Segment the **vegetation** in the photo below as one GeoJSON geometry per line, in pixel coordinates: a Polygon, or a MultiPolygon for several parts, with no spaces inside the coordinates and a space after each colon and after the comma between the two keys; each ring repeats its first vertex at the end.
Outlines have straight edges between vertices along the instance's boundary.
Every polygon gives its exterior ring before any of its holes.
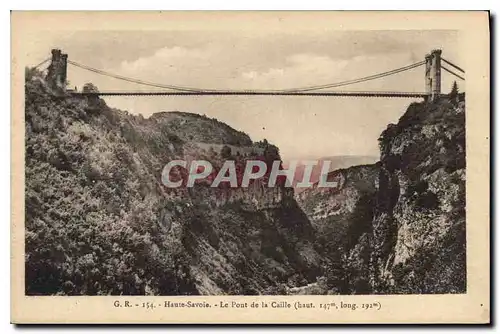
{"type": "MultiPolygon", "coordinates": [[[[311,229],[306,217],[292,214],[301,210],[292,206],[288,209],[294,220],[284,214],[279,202],[265,210],[234,199],[225,205],[219,196],[224,192],[209,192],[202,184],[189,194],[186,190],[172,192],[161,185],[160,178],[162,169],[166,162],[187,156],[221,162],[223,158],[216,151],[206,152],[196,146],[197,142],[253,145],[248,136],[212,119],[187,113],[160,113],[146,119],[107,107],[103,100],[91,101],[84,97],[54,98],[42,80],[31,80],[38,73],[27,71],[25,110],[26,128],[26,253],[25,260],[27,295],[121,295],[246,294],[279,293],[290,276],[296,275],[307,282],[317,275],[316,254],[312,248],[310,239],[301,240],[304,230],[311,229]]],[[[272,204],[275,194],[270,190],[266,198],[272,204]]]]}
{"type": "Polygon", "coordinates": [[[431,103],[413,103],[396,125],[390,125],[382,134],[379,140],[382,156],[381,162],[386,172],[381,175],[380,190],[382,194],[394,194],[393,199],[388,201],[378,200],[374,219],[379,229],[373,235],[374,240],[363,245],[374,250],[381,249],[376,254],[378,265],[383,267],[393,275],[392,285],[380,278],[374,288],[381,292],[398,293],[429,293],[464,292],[466,288],[465,249],[465,104],[458,102],[458,87],[455,82],[450,96],[431,103]],[[397,263],[393,263],[396,253],[401,257],[397,263]],[[401,249],[406,248],[406,255],[401,249]]]}
{"type": "MultiPolygon", "coordinates": [[[[311,189],[302,193],[299,207],[291,192],[281,187],[270,189],[257,185],[255,190],[230,191],[225,187],[213,189],[202,181],[189,189],[167,189],[161,183],[162,166],[174,159],[202,159],[210,161],[217,170],[226,159],[234,159],[238,174],[245,159],[280,160],[279,149],[265,139],[254,144],[248,136],[213,118],[181,112],[158,113],[148,118],[109,108],[102,99],[68,96],[63,99],[52,94],[37,69],[26,69],[25,119],[26,123],[25,201],[26,213],[25,281],[27,295],[99,295],[272,294],[461,293],[466,289],[465,249],[465,104],[450,97],[431,103],[412,103],[397,124],[390,124],[379,138],[381,161],[373,165],[358,166],[338,171],[345,179],[341,189],[311,189]]],[[[98,88],[90,84],[83,88],[90,91],[98,88]]]]}
{"type": "Polygon", "coordinates": [[[91,83],[87,83],[83,86],[82,91],[84,93],[98,93],[99,91],[97,87],[93,84],[91,83]]]}
{"type": "Polygon", "coordinates": [[[35,78],[41,78],[43,75],[41,71],[34,67],[25,67],[25,81],[28,82],[35,78]]]}
{"type": "Polygon", "coordinates": [[[221,150],[221,157],[224,159],[229,159],[231,156],[231,148],[229,146],[225,145],[224,145],[221,150]]]}
{"type": "Polygon", "coordinates": [[[412,103],[397,124],[390,124],[379,138],[381,162],[373,166],[357,166],[337,171],[345,176],[346,181],[340,189],[333,192],[311,189],[300,195],[300,204],[316,229],[316,250],[323,255],[322,270],[329,293],[354,294],[381,293],[460,293],[466,291],[465,230],[465,117],[464,102],[447,97],[434,102],[412,103]]]}
{"type": "Polygon", "coordinates": [[[455,104],[456,104],[458,100],[458,96],[459,92],[457,82],[455,81],[454,80],[451,91],[449,95],[450,101],[455,104]]]}

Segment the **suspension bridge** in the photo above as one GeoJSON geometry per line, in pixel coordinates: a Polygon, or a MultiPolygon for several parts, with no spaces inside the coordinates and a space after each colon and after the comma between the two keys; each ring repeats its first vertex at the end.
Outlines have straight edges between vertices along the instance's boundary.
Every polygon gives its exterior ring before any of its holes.
{"type": "Polygon", "coordinates": [[[91,67],[68,59],[68,55],[57,49],[52,49],[52,56],[36,66],[36,69],[51,60],[48,70],[47,78],[50,83],[63,89],[74,96],[197,96],[328,96],[363,97],[421,98],[435,100],[441,96],[441,78],[443,70],[461,80],[465,80],[465,71],[459,66],[441,56],[442,50],[433,50],[425,56],[425,60],[399,68],[363,77],[327,84],[275,90],[236,90],[206,89],[194,87],[179,86],[146,81],[142,79],[127,77],[91,67]],[[424,67],[425,91],[421,92],[387,91],[352,91],[339,89],[352,85],[379,79],[409,71],[421,66],[424,67]],[[76,67],[96,74],[147,87],[152,90],[104,91],[99,91],[85,88],[81,91],[71,90],[66,90],[67,65],[76,67]]]}

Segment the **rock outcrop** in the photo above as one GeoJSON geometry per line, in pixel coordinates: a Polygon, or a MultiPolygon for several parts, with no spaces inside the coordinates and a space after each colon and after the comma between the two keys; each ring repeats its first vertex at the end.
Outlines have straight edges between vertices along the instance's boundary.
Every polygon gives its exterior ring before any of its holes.
{"type": "Polygon", "coordinates": [[[465,180],[465,102],[452,102],[445,97],[433,103],[415,103],[410,106],[397,125],[390,125],[380,137],[381,165],[376,210],[371,231],[366,233],[362,240],[349,254],[350,258],[359,258],[365,247],[372,249],[370,258],[372,269],[370,281],[374,291],[382,293],[463,293],[466,289],[465,180]]]}
{"type": "Polygon", "coordinates": [[[307,215],[317,232],[319,242],[328,252],[332,252],[349,247],[366,228],[366,223],[372,220],[374,203],[373,199],[378,189],[379,164],[349,167],[329,173],[328,179],[338,179],[338,187],[332,188],[323,188],[313,187],[305,190],[296,196],[298,203],[307,215]]]}

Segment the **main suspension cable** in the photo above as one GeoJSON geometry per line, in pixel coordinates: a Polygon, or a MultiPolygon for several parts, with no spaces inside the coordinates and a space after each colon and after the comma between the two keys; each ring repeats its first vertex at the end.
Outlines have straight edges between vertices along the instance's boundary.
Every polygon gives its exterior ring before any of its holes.
{"type": "Polygon", "coordinates": [[[442,66],[440,67],[449,73],[461,79],[461,80],[465,80],[465,78],[461,76],[450,70],[444,66],[442,66]]]}
{"type": "Polygon", "coordinates": [[[50,57],[44,60],[40,63],[33,68],[36,69],[44,64],[50,60],[51,59],[50,57]]]}
{"type": "MultiPolygon", "coordinates": [[[[247,92],[251,91],[258,92],[260,91],[265,92],[303,92],[328,88],[340,87],[372,80],[395,74],[415,68],[424,64],[426,61],[421,61],[413,64],[392,70],[364,77],[335,83],[315,86],[301,87],[292,89],[272,90],[231,90],[235,92],[247,92]]],[[[68,60],[68,63],[74,66],[102,75],[115,78],[121,80],[147,86],[174,90],[178,91],[199,92],[213,92],[226,91],[228,90],[212,89],[204,89],[192,87],[169,85],[162,84],[136,79],[115,74],[94,68],[68,60]]]]}
{"type": "Polygon", "coordinates": [[[446,63],[458,70],[465,74],[465,71],[463,69],[449,61],[444,58],[441,58],[441,60],[442,60],[446,63]]]}
{"type": "Polygon", "coordinates": [[[332,88],[350,85],[360,83],[377,79],[387,76],[396,74],[405,71],[412,69],[425,64],[425,60],[417,63],[406,66],[389,71],[376,74],[365,77],[340,82],[332,84],[321,85],[292,89],[288,89],[284,91],[302,92],[305,91],[323,89],[328,88],[332,88]]]}

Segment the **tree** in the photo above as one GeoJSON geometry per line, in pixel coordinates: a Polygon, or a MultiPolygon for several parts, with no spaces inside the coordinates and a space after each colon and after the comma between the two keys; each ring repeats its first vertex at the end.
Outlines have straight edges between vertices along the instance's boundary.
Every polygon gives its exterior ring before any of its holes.
{"type": "Polygon", "coordinates": [[[231,147],[224,145],[221,150],[221,154],[222,158],[227,159],[231,157],[231,147]]]}
{"type": "Polygon", "coordinates": [[[458,86],[456,81],[454,81],[452,87],[451,91],[449,95],[451,101],[454,103],[458,102],[458,86]]]}
{"type": "Polygon", "coordinates": [[[90,83],[86,83],[83,87],[82,91],[85,93],[98,93],[99,91],[97,87],[94,84],[90,83]]]}
{"type": "Polygon", "coordinates": [[[42,77],[43,75],[41,71],[34,67],[25,67],[25,81],[29,81],[34,77],[42,77]]]}

